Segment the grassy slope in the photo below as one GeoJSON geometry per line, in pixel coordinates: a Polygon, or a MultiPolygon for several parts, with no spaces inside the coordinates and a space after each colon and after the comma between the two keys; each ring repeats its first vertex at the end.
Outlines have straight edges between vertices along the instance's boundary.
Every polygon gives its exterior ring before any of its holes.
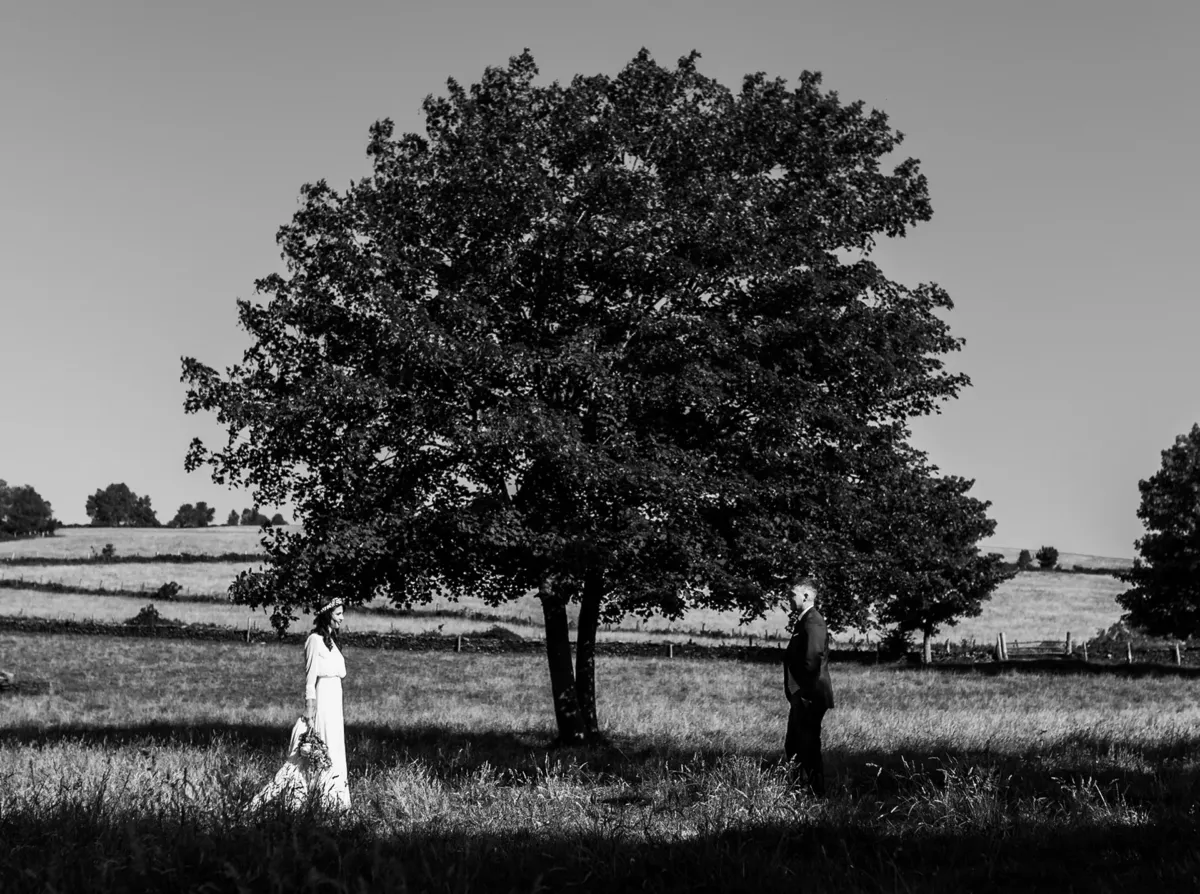
{"type": "Polygon", "coordinates": [[[551,890],[555,889],[929,891],[1193,890],[1200,863],[1195,846],[1198,722],[1194,682],[1179,679],[953,675],[871,668],[837,668],[838,709],[826,719],[826,749],[834,783],[828,802],[812,802],[774,765],[783,732],[783,707],[774,668],[742,664],[606,659],[598,666],[602,719],[612,736],[612,747],[546,751],[551,730],[544,662],[521,656],[348,653],[347,716],[354,809],[347,819],[243,815],[244,803],[278,766],[287,727],[300,709],[300,657],[296,648],[2,635],[0,662],[56,679],[54,696],[9,700],[0,718],[0,867],[12,889],[188,890],[205,884],[249,890],[287,889],[551,890]]]}
{"type": "MultiPolygon", "coordinates": [[[[1078,553],[1060,552],[1058,560],[1058,566],[1064,569],[1069,570],[1076,566],[1092,569],[1110,569],[1117,570],[1129,568],[1133,561],[1129,558],[1109,557],[1078,553]]],[[[981,546],[981,551],[987,553],[999,553],[1008,563],[1016,563],[1022,548],[991,546],[981,546]]],[[[1034,547],[1030,549],[1031,555],[1035,555],[1039,547],[1034,547]]]]}
{"type": "MultiPolygon", "coordinates": [[[[1009,641],[1061,639],[1070,631],[1076,640],[1085,639],[1115,622],[1122,612],[1115,599],[1125,586],[1108,576],[1042,572],[1023,573],[999,587],[978,618],[965,618],[956,626],[944,628],[937,639],[991,641],[1003,629],[1009,641]]],[[[423,613],[406,616],[384,611],[350,612],[349,622],[354,629],[386,631],[464,633],[485,629],[500,619],[525,636],[540,636],[541,610],[533,596],[496,608],[474,598],[455,603],[438,598],[426,609],[485,615],[483,620],[423,613]]],[[[178,566],[180,574],[171,574],[169,565],[22,568],[0,569],[0,577],[133,588],[140,585],[151,591],[168,580],[176,580],[193,592],[221,593],[242,565],[224,564],[178,566]]],[[[780,611],[750,625],[739,625],[737,616],[699,609],[679,621],[627,619],[619,628],[601,631],[601,637],[616,640],[701,638],[708,635],[786,638],[786,616],[780,611]]],[[[132,616],[152,598],[54,594],[17,590],[0,590],[0,614],[122,621],[132,616]]],[[[222,603],[155,602],[164,617],[189,623],[208,622],[244,627],[248,619],[265,628],[265,614],[222,603]]],[[[846,642],[853,634],[845,633],[839,639],[846,642]]]]}
{"type": "MultiPolygon", "coordinates": [[[[1114,600],[1125,586],[1109,576],[1029,571],[999,586],[979,618],[968,618],[942,630],[937,639],[991,641],[1003,630],[1009,641],[1063,639],[1069,631],[1076,640],[1085,639],[1116,622],[1122,611],[1114,600]]],[[[119,555],[152,555],[156,552],[214,554],[259,550],[257,529],[235,527],[181,530],[169,529],[65,529],[59,536],[3,544],[0,554],[84,556],[112,541],[119,555]]],[[[223,595],[235,575],[247,566],[240,563],[181,565],[161,564],[66,567],[5,567],[0,563],[0,578],[63,582],[80,586],[154,590],[170,580],[181,584],[186,594],[223,595]]],[[[359,629],[423,632],[440,628],[446,634],[469,633],[490,627],[497,615],[527,636],[537,636],[543,615],[536,599],[531,596],[494,608],[475,598],[456,603],[437,596],[425,609],[435,612],[482,613],[486,620],[419,615],[408,618],[357,612],[351,623],[359,629]]],[[[743,626],[736,615],[697,608],[680,621],[627,619],[619,628],[603,631],[601,636],[616,639],[685,639],[712,635],[786,639],[787,615],[781,610],[743,626]]],[[[145,602],[135,599],[40,594],[0,590],[0,613],[121,620],[132,617],[145,602]]],[[[171,604],[156,604],[165,617],[189,622],[206,621],[243,627],[250,618],[265,626],[265,615],[230,606],[171,604]]],[[[1059,560],[1063,566],[1116,567],[1127,561],[1071,554],[1059,560]]],[[[990,548],[1015,558],[1017,549],[990,548]]],[[[843,642],[857,635],[846,631],[843,642]]]]}
{"type": "Polygon", "coordinates": [[[107,543],[112,543],[117,555],[196,554],[249,553],[262,551],[260,529],[250,526],[220,527],[190,529],[160,528],[63,528],[52,537],[0,542],[0,557],[19,556],[35,556],[45,558],[88,557],[94,549],[98,553],[107,543]]]}

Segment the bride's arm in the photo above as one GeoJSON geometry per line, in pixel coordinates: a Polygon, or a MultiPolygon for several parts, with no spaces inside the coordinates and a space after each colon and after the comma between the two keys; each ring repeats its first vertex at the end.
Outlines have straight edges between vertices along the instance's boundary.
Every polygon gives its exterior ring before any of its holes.
{"type": "Polygon", "coordinates": [[[305,644],[306,675],[305,692],[305,715],[310,727],[314,725],[316,710],[316,690],[319,637],[311,634],[305,644]]]}

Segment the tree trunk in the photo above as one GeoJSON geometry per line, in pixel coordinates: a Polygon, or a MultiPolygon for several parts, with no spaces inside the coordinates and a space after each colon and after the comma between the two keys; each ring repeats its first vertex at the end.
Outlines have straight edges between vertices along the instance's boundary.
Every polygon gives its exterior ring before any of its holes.
{"type": "Polygon", "coordinates": [[[566,610],[566,600],[554,593],[550,584],[542,583],[539,593],[543,608],[548,663],[556,721],[559,733],[558,740],[562,744],[582,742],[585,738],[585,729],[577,696],[572,664],[568,622],[566,610]]]}
{"type": "Polygon", "coordinates": [[[601,594],[603,579],[599,573],[589,572],[585,578],[577,633],[576,654],[575,687],[582,721],[587,737],[592,740],[598,739],[600,735],[596,703],[595,684],[595,647],[599,621],[601,594]]]}

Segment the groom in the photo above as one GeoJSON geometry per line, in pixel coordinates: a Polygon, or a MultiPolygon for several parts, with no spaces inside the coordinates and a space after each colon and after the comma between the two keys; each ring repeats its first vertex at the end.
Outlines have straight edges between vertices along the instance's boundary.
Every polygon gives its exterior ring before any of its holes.
{"type": "Polygon", "coordinates": [[[791,587],[788,597],[792,607],[792,636],[785,653],[785,691],[790,707],[785,743],[785,753],[788,761],[796,761],[806,774],[813,793],[822,797],[826,794],[821,745],[821,725],[825,712],[834,707],[832,687],[828,669],[829,650],[825,621],[815,607],[816,589],[813,579],[805,576],[791,587]]]}

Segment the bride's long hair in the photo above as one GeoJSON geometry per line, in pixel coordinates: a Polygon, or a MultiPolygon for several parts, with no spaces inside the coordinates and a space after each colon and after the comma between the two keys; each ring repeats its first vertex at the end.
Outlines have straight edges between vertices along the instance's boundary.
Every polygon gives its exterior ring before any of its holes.
{"type": "Polygon", "coordinates": [[[334,605],[313,617],[313,632],[321,635],[324,643],[331,652],[336,644],[341,652],[340,643],[332,624],[332,616],[337,606],[334,605]]]}

